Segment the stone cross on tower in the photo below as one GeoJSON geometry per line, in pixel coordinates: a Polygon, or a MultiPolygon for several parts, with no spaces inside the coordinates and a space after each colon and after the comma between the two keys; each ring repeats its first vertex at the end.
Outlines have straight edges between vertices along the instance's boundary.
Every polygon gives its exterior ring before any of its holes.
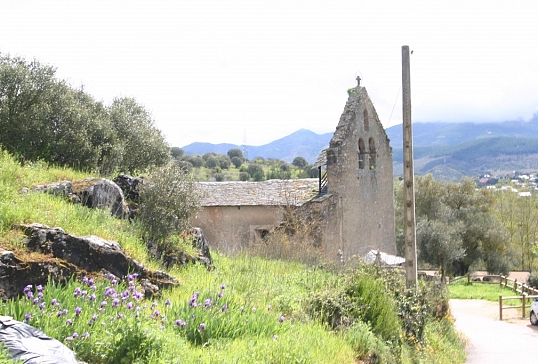
{"type": "Polygon", "coordinates": [[[356,78],[357,82],[357,86],[360,86],[360,82],[361,80],[360,76],[357,76],[356,78]]]}

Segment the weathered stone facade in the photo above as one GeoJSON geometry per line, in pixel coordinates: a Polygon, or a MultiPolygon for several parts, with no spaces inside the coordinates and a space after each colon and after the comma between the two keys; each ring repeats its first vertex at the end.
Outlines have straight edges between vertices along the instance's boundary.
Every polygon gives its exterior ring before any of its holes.
{"type": "Polygon", "coordinates": [[[226,252],[235,252],[247,248],[251,242],[259,240],[282,222],[284,208],[288,206],[297,207],[316,196],[318,183],[317,179],[297,179],[293,180],[271,180],[260,182],[200,182],[199,186],[205,194],[202,204],[203,208],[191,224],[201,227],[211,247],[226,252]]]}
{"type": "Polygon", "coordinates": [[[355,255],[365,256],[371,249],[378,249],[390,254],[396,254],[393,194],[393,175],[392,152],[388,138],[365,88],[358,86],[349,90],[349,97],[329,147],[323,150],[318,160],[321,174],[326,173],[326,189],[320,190],[322,180],[278,180],[262,182],[219,182],[201,185],[210,196],[203,202],[204,208],[193,223],[204,230],[210,244],[226,252],[248,247],[249,242],[259,239],[261,234],[279,225],[283,221],[284,208],[290,205],[302,213],[313,227],[312,237],[314,245],[321,246],[327,259],[345,262],[355,255]],[[312,194],[313,188],[317,194],[312,194]]]}
{"type": "Polygon", "coordinates": [[[349,90],[349,97],[338,125],[328,148],[323,151],[327,154],[319,160],[326,160],[327,192],[323,197],[313,200],[303,207],[313,209],[326,218],[321,221],[322,243],[326,257],[332,260],[336,259],[344,261],[355,255],[363,256],[372,249],[378,249],[391,254],[396,254],[395,237],[395,225],[393,195],[393,174],[392,151],[388,138],[365,88],[358,86],[349,90]]]}

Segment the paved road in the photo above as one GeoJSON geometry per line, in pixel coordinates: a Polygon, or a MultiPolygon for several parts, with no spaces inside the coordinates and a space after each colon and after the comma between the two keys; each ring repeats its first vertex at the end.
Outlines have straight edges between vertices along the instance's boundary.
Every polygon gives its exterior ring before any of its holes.
{"type": "Polygon", "coordinates": [[[450,300],[451,312],[455,319],[455,327],[468,339],[467,350],[467,364],[525,363],[538,363],[538,326],[531,326],[528,319],[517,318],[516,310],[503,310],[503,318],[508,317],[507,320],[499,321],[498,303],[479,300],[450,300]]]}

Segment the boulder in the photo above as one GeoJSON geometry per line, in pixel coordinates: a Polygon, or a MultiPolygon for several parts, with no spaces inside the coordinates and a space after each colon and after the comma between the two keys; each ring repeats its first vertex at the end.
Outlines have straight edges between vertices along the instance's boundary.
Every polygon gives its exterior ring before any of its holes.
{"type": "Polygon", "coordinates": [[[110,209],[111,215],[120,218],[126,217],[127,211],[122,190],[115,182],[102,178],[100,179],[93,179],[83,181],[91,181],[87,189],[80,192],[80,200],[83,205],[92,208],[110,209]]]}
{"type": "Polygon", "coordinates": [[[67,197],[72,195],[72,185],[70,181],[61,181],[63,182],[47,184],[43,185],[44,184],[34,186],[33,189],[35,191],[44,192],[56,195],[67,197]]]}
{"type": "Polygon", "coordinates": [[[120,174],[112,181],[117,184],[123,192],[125,199],[134,202],[139,202],[139,196],[138,185],[144,182],[144,177],[133,177],[129,175],[124,174],[120,174]]]}
{"type": "Polygon", "coordinates": [[[53,259],[48,260],[44,259],[23,262],[15,257],[13,253],[9,251],[2,251],[0,257],[0,299],[5,300],[16,297],[22,293],[25,286],[29,284],[36,285],[40,284],[45,285],[49,279],[62,283],[66,281],[79,272],[75,265],[65,262],[53,259]]]}
{"type": "Polygon", "coordinates": [[[68,234],[60,227],[50,227],[40,224],[34,223],[17,226],[22,229],[27,237],[24,241],[28,249],[57,259],[41,259],[37,262],[21,262],[10,252],[5,252],[0,257],[0,295],[3,299],[17,296],[27,284],[46,284],[49,277],[55,280],[65,280],[75,275],[106,271],[118,277],[123,277],[130,273],[137,273],[139,277],[150,290],[153,294],[159,294],[159,289],[171,287],[178,284],[176,279],[164,272],[152,271],[135,260],[128,257],[117,242],[109,241],[93,235],[80,237],[68,234]]]}

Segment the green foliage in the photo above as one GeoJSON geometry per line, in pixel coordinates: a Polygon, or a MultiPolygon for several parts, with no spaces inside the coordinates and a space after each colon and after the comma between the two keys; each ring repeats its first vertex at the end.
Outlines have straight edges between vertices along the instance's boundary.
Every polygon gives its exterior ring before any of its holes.
{"type": "Polygon", "coordinates": [[[241,160],[245,159],[241,150],[237,148],[233,148],[229,150],[228,149],[227,156],[231,159],[233,159],[235,157],[239,158],[241,160]]]}
{"type": "Polygon", "coordinates": [[[466,277],[448,285],[449,293],[451,299],[480,299],[498,303],[499,295],[510,296],[514,296],[515,292],[509,288],[497,284],[477,283],[472,283],[468,284],[466,277]]]}
{"type": "MultiPolygon", "coordinates": [[[[487,270],[491,272],[501,272],[508,266],[511,259],[511,244],[506,244],[507,232],[491,212],[494,205],[494,197],[489,190],[476,188],[476,183],[470,179],[465,179],[460,182],[444,182],[435,180],[431,175],[415,178],[415,198],[417,229],[417,244],[420,259],[424,262],[437,266],[448,273],[465,274],[471,266],[484,262],[487,270]]],[[[397,188],[395,198],[397,234],[400,252],[403,246],[404,215],[403,214],[404,190],[402,181],[397,188]]]]}
{"type": "Polygon", "coordinates": [[[236,156],[235,156],[231,158],[231,163],[235,166],[233,167],[238,168],[242,165],[243,161],[242,159],[236,156]]]}
{"type": "Polygon", "coordinates": [[[170,153],[173,158],[179,160],[184,155],[184,151],[182,148],[176,147],[171,147],[170,149],[170,153]]]}
{"type": "Polygon", "coordinates": [[[372,331],[369,325],[361,321],[357,321],[345,331],[343,335],[345,339],[352,347],[357,354],[357,357],[371,363],[384,363],[395,362],[397,361],[392,352],[390,347],[377,336],[372,331]]]}
{"type": "Polygon", "coordinates": [[[292,163],[295,166],[299,168],[303,168],[307,166],[308,164],[308,163],[304,157],[297,156],[299,157],[295,157],[292,163]]]}
{"type": "Polygon", "coordinates": [[[149,112],[133,98],[115,98],[109,108],[109,112],[112,125],[120,139],[119,143],[123,151],[122,159],[119,168],[132,174],[137,170],[143,170],[152,166],[162,166],[168,161],[169,155],[169,148],[159,130],[155,128],[149,112]]]}
{"type": "Polygon", "coordinates": [[[258,164],[252,163],[248,165],[247,171],[254,181],[260,181],[264,180],[265,174],[263,168],[258,164]]]}
{"type": "Polygon", "coordinates": [[[140,213],[137,221],[140,223],[144,236],[153,241],[158,242],[163,242],[168,235],[181,233],[189,227],[189,222],[195,212],[199,209],[201,196],[195,185],[194,179],[183,170],[174,166],[172,163],[168,165],[154,170],[148,177],[148,181],[145,181],[140,187],[140,213]]]}
{"type": "Polygon", "coordinates": [[[218,165],[221,169],[228,169],[230,166],[231,165],[231,161],[229,157],[227,156],[222,155],[218,155],[217,157],[218,165]]]}
{"type": "Polygon", "coordinates": [[[429,322],[425,328],[425,339],[423,345],[427,349],[420,351],[417,355],[421,362],[444,364],[459,363],[465,362],[465,343],[454,329],[452,322],[447,318],[442,319],[429,322]]]}
{"type": "Polygon", "coordinates": [[[0,343],[0,364],[22,364],[22,361],[18,360],[13,360],[9,354],[9,350],[5,347],[5,343],[1,342],[0,343]]]}
{"type": "MultiPolygon", "coordinates": [[[[319,322],[317,315],[309,316],[311,297],[323,295],[330,288],[346,296],[350,287],[362,286],[383,293],[384,306],[391,306],[398,328],[396,333],[404,333],[398,313],[407,311],[409,320],[421,311],[408,309],[405,305],[416,306],[415,298],[395,299],[395,291],[405,292],[402,276],[371,266],[358,265],[350,278],[334,274],[330,265],[305,265],[280,259],[273,260],[242,254],[232,257],[212,252],[216,269],[209,272],[203,266],[174,267],[169,273],[181,280],[181,284],[173,289],[162,290],[162,297],[151,301],[135,295],[128,281],[119,282],[114,279],[95,279],[95,289],[81,281],[72,280],[61,286],[50,281],[43,291],[43,310],[26,296],[0,303],[2,312],[22,320],[30,313],[29,323],[69,346],[77,355],[78,359],[90,363],[168,363],[177,362],[200,363],[217,362],[230,363],[353,363],[360,357],[365,360],[396,363],[423,362],[448,363],[443,350],[449,345],[440,335],[450,338],[453,331],[430,330],[428,325],[433,321],[426,321],[425,342],[415,348],[398,340],[388,342],[362,321],[356,319],[348,329],[337,333],[319,322]],[[435,344],[438,356],[418,361],[428,353],[429,341],[435,344]],[[189,303],[195,292],[199,292],[196,308],[189,303]],[[358,277],[367,282],[371,280],[372,287],[359,281],[358,277]],[[127,290],[130,294],[125,300],[121,299],[127,290]],[[185,326],[178,325],[177,320],[185,321],[185,326]],[[53,306],[52,298],[60,302],[53,306]],[[207,299],[211,299],[209,307],[205,305],[207,299]],[[77,317],[77,306],[82,310],[77,317]],[[78,287],[81,294],[74,295],[78,287]]],[[[23,222],[38,222],[53,226],[59,226],[76,235],[97,235],[117,242],[135,259],[155,269],[159,264],[148,259],[146,247],[128,222],[113,218],[103,211],[88,209],[42,193],[20,193],[21,188],[48,181],[81,180],[86,176],[73,170],[51,167],[44,162],[21,165],[9,154],[3,152],[0,156],[0,247],[14,251],[18,259],[26,260],[21,235],[11,229],[11,225],[23,222]]],[[[356,303],[372,300],[372,293],[363,301],[351,294],[356,303]]],[[[362,306],[354,312],[366,316],[367,308],[362,306]]],[[[384,314],[381,306],[373,306],[372,311],[384,314]]],[[[136,282],[134,290],[141,291],[140,285],[136,282]]],[[[39,295],[33,287],[34,298],[39,295]]],[[[175,235],[165,241],[177,239],[175,235]]]]}
{"type": "Polygon", "coordinates": [[[247,172],[240,172],[239,175],[239,180],[242,181],[248,181],[250,178],[250,174],[247,172]]]}
{"type": "Polygon", "coordinates": [[[334,288],[314,293],[310,303],[310,314],[314,317],[318,317],[335,329],[352,326],[358,321],[362,321],[368,324],[374,333],[387,341],[397,341],[401,333],[401,328],[392,296],[387,294],[385,283],[382,279],[371,275],[353,273],[341,277],[341,284],[334,288]]]}
{"type": "Polygon", "coordinates": [[[10,152],[19,156],[23,162],[41,160],[63,166],[68,166],[82,170],[98,171],[103,174],[107,174],[118,169],[132,173],[136,168],[143,169],[153,165],[163,165],[169,157],[169,150],[159,130],[155,128],[148,112],[132,98],[119,98],[114,100],[111,106],[107,107],[82,90],[75,89],[63,81],[55,78],[56,70],[37,61],[27,62],[21,58],[0,55],[0,145],[10,152]]]}
{"type": "Polygon", "coordinates": [[[535,273],[531,273],[528,279],[527,284],[532,287],[537,288],[538,288],[538,273],[534,272],[535,273]]]}
{"type": "Polygon", "coordinates": [[[210,168],[215,168],[219,163],[215,155],[209,155],[205,160],[205,167],[210,168]]]}
{"type": "MultiPolygon", "coordinates": [[[[507,189],[496,192],[495,210],[494,215],[501,223],[507,233],[508,246],[513,248],[515,257],[512,267],[507,268],[516,268],[520,270],[535,271],[536,267],[538,250],[538,242],[536,238],[538,235],[538,194],[532,193],[528,196],[522,196],[516,191],[512,190],[513,186],[508,186],[507,189]]],[[[499,257],[492,256],[490,259],[494,260],[499,257]]],[[[498,271],[504,272],[506,270],[498,269],[498,271]]]]}
{"type": "Polygon", "coordinates": [[[420,221],[417,227],[417,244],[420,248],[419,258],[435,266],[440,267],[442,273],[441,280],[444,280],[446,269],[451,267],[450,265],[455,261],[464,257],[465,251],[462,246],[460,234],[463,225],[460,221],[440,220],[436,219],[434,220],[424,220],[420,221]]]}
{"type": "Polygon", "coordinates": [[[207,164],[207,160],[211,157],[216,157],[217,155],[217,154],[213,152],[208,152],[210,153],[205,153],[202,157],[202,158],[207,164]]]}
{"type": "Polygon", "coordinates": [[[193,167],[198,168],[203,166],[205,162],[203,158],[201,156],[197,155],[192,155],[190,156],[185,156],[184,160],[190,163],[193,167]]]}

